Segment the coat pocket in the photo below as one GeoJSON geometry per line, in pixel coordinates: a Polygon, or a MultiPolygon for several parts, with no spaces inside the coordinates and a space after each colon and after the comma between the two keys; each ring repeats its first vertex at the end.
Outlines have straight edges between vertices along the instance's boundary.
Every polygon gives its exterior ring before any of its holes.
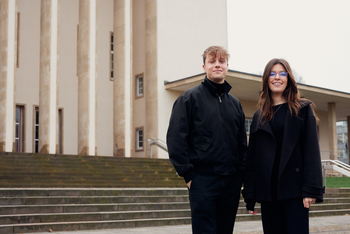
{"type": "Polygon", "coordinates": [[[195,142],[195,148],[198,150],[203,151],[207,151],[212,143],[212,140],[210,136],[211,136],[210,132],[205,132],[207,133],[202,134],[199,139],[195,142]]]}

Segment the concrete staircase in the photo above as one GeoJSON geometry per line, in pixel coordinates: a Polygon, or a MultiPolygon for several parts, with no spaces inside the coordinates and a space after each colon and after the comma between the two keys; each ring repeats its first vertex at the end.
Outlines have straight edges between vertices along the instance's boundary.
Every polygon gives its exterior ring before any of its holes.
{"type": "Polygon", "coordinates": [[[191,220],[187,191],[187,189],[156,188],[154,189],[115,189],[111,188],[107,189],[93,189],[89,188],[73,189],[41,189],[29,188],[27,189],[0,189],[0,223],[0,233],[18,233],[45,232],[49,230],[57,231],[123,228],[168,225],[189,224],[191,220]]]}
{"type": "Polygon", "coordinates": [[[168,159],[133,158],[111,157],[97,157],[74,155],[61,155],[39,154],[17,153],[0,153],[0,187],[5,188],[41,188],[54,187],[97,188],[140,187],[146,188],[153,187],[180,187],[184,188],[186,186],[183,179],[177,175],[175,170],[168,159]]]}
{"type": "MultiPolygon", "coordinates": [[[[177,176],[169,160],[78,156],[0,153],[0,233],[24,233],[54,231],[123,228],[153,226],[191,224],[188,196],[188,191],[182,178],[177,176]]],[[[324,202],[320,204],[314,204],[310,210],[310,216],[326,216],[350,214],[350,189],[326,189],[324,202]]],[[[261,219],[260,213],[254,216],[247,213],[244,202],[241,200],[236,221],[248,221],[261,219]]]]}
{"type": "MultiPolygon", "coordinates": [[[[84,230],[99,229],[126,228],[187,224],[191,223],[189,202],[187,189],[179,188],[105,188],[62,188],[20,188],[16,189],[2,188],[0,192],[0,233],[24,233],[54,231],[84,230]]],[[[350,214],[350,189],[327,189],[325,196],[324,203],[311,205],[310,217],[341,215],[350,214]]],[[[261,219],[260,213],[254,216],[247,214],[244,202],[241,200],[236,221],[248,221],[261,219]]],[[[258,203],[257,208],[260,208],[258,203]]]]}

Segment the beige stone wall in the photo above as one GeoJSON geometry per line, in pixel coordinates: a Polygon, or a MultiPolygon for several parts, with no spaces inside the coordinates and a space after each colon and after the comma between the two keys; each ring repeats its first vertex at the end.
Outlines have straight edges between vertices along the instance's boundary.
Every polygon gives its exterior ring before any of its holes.
{"type": "Polygon", "coordinates": [[[98,3],[98,19],[97,58],[97,71],[98,75],[97,84],[97,138],[97,155],[109,156],[113,156],[113,130],[112,126],[113,122],[113,81],[110,80],[110,43],[109,45],[110,37],[110,32],[113,31],[113,0],[100,0],[98,3]]]}
{"type": "MultiPolygon", "coordinates": [[[[189,0],[166,1],[158,0],[157,5],[158,29],[158,113],[158,137],[165,142],[166,131],[167,131],[172,105],[177,95],[172,92],[166,91],[164,87],[164,81],[172,81],[199,74],[204,72],[202,67],[203,63],[201,56],[206,48],[212,45],[221,45],[228,48],[227,33],[227,15],[226,0],[210,1],[205,1],[204,5],[202,0],[189,0]],[[210,28],[215,28],[215,33],[211,32],[210,28]],[[215,20],[206,16],[212,16],[215,15],[215,20]],[[196,37],[191,36],[196,34],[196,37]]],[[[159,148],[159,158],[168,158],[168,154],[159,148]]]]}
{"type": "Polygon", "coordinates": [[[15,111],[16,89],[15,85],[16,81],[16,70],[17,48],[17,1],[1,0],[0,3],[0,54],[1,52],[0,61],[0,133],[0,151],[5,151],[10,152],[14,150],[15,128],[14,124],[15,122],[15,111]]]}
{"type": "Polygon", "coordinates": [[[77,133],[78,125],[78,88],[77,65],[77,26],[79,22],[79,0],[72,0],[70,1],[60,0],[60,22],[59,53],[60,58],[58,67],[59,67],[58,103],[58,107],[63,109],[63,152],[66,154],[77,154],[78,142],[78,137],[77,133]]]}
{"type": "Polygon", "coordinates": [[[25,148],[26,152],[33,152],[33,136],[34,132],[33,125],[34,124],[33,115],[34,107],[39,105],[39,83],[40,61],[40,0],[35,0],[31,1],[18,1],[18,10],[20,14],[20,19],[19,26],[20,24],[19,41],[19,66],[17,69],[16,96],[16,103],[25,103],[25,113],[26,117],[24,125],[25,129],[25,148]]]}
{"type": "Polygon", "coordinates": [[[256,104],[257,106],[257,102],[245,100],[240,100],[241,104],[242,104],[243,110],[245,114],[246,119],[252,119],[254,114],[255,113],[257,109],[256,104]]]}
{"type": "Polygon", "coordinates": [[[319,140],[321,155],[322,160],[329,159],[330,155],[329,142],[328,121],[328,113],[324,111],[317,111],[316,109],[316,113],[318,117],[321,120],[318,122],[319,140]]]}
{"type": "Polygon", "coordinates": [[[40,5],[41,9],[40,28],[40,66],[39,113],[39,153],[49,153],[53,154],[56,153],[57,135],[57,87],[58,79],[57,75],[58,55],[59,22],[59,0],[55,6],[52,0],[42,0],[40,5]]]}
{"type": "Polygon", "coordinates": [[[136,151],[136,128],[143,127],[146,131],[146,98],[144,94],[143,97],[136,97],[136,75],[145,75],[145,1],[141,0],[133,0],[133,12],[132,16],[133,30],[133,52],[132,56],[133,60],[132,74],[133,84],[131,88],[132,95],[133,111],[133,119],[131,127],[132,136],[131,137],[132,141],[131,142],[132,156],[137,157],[146,157],[146,152],[145,147],[148,143],[144,141],[144,150],[140,151],[136,151]]]}
{"type": "MultiPolygon", "coordinates": [[[[159,119],[158,113],[160,112],[158,101],[160,97],[158,93],[158,85],[160,81],[158,80],[159,74],[159,65],[158,60],[160,48],[158,42],[158,26],[159,22],[158,13],[158,7],[159,1],[155,0],[146,0],[145,3],[145,65],[144,86],[146,102],[146,114],[145,139],[152,138],[158,139],[159,119]]],[[[153,146],[152,151],[152,158],[158,158],[158,148],[153,146]]],[[[146,153],[146,157],[150,157],[150,148],[147,143],[145,146],[146,153]]]]}
{"type": "Polygon", "coordinates": [[[6,69],[8,61],[7,60],[8,28],[8,1],[4,0],[0,0],[0,31],[1,29],[0,36],[1,34],[0,43],[0,151],[6,151],[6,120],[7,102],[6,104],[7,98],[7,69],[6,69]]]}

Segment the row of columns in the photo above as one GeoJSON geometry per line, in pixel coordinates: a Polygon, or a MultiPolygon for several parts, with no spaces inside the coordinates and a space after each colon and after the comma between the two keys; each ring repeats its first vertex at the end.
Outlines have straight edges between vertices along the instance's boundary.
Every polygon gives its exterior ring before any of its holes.
{"type": "MultiPolygon", "coordinates": [[[[97,119],[97,68],[97,8],[98,0],[79,0],[78,52],[77,59],[78,93],[78,154],[85,155],[97,155],[96,139],[97,119]]],[[[57,150],[58,90],[58,49],[60,0],[41,0],[40,50],[40,57],[39,130],[39,152],[44,153],[56,154],[57,150]]],[[[114,132],[114,156],[131,156],[131,84],[131,10],[131,0],[114,0],[114,11],[115,65],[114,69],[115,73],[113,94],[114,132]]],[[[0,0],[0,30],[1,34],[0,43],[0,151],[12,152],[14,148],[15,116],[15,108],[16,58],[17,54],[16,47],[16,32],[17,0],[0,0]]],[[[150,44],[152,53],[156,53],[156,41],[153,41],[156,22],[152,22],[149,31],[152,35],[150,44]]],[[[144,73],[156,76],[156,67],[144,73]]],[[[152,66],[158,62],[153,61],[148,66],[152,66]]],[[[154,112],[154,103],[150,108],[154,112]]],[[[155,5],[155,0],[149,1],[155,5]]]]}

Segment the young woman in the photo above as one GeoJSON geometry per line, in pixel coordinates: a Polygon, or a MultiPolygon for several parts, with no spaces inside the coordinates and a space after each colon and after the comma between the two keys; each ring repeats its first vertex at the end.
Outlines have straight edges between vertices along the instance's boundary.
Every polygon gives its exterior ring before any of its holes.
{"type": "Polygon", "coordinates": [[[317,118],[313,110],[313,105],[311,101],[305,99],[301,99],[297,87],[291,68],[287,61],[283,59],[272,59],[265,67],[262,80],[262,90],[258,104],[258,110],[254,115],[250,130],[249,145],[246,162],[243,195],[248,209],[251,214],[255,214],[254,207],[256,202],[261,203],[261,210],[264,234],[276,233],[300,234],[309,233],[309,205],[323,200],[324,187],[322,185],[322,174],[320,154],[317,132],[317,118]]]}

